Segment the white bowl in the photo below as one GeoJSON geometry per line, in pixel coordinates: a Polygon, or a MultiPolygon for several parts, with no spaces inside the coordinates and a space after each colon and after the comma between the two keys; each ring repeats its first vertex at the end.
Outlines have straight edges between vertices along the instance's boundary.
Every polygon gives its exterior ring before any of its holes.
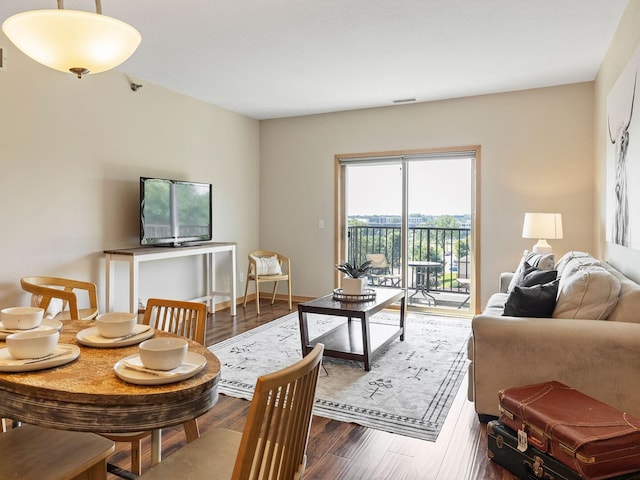
{"type": "Polygon", "coordinates": [[[103,313],[96,318],[96,326],[101,336],[111,338],[126,336],[132,332],[137,322],[137,315],[132,313],[111,312],[109,313],[103,313]]]}
{"type": "Polygon", "coordinates": [[[34,328],[40,325],[44,314],[44,309],[35,307],[10,307],[1,310],[0,315],[4,328],[9,329],[15,329],[26,330],[34,328]]]}
{"type": "Polygon", "coordinates": [[[6,344],[11,356],[17,359],[34,358],[39,358],[53,353],[58,342],[59,336],[59,332],[54,329],[41,330],[15,333],[6,337],[6,344]]]}
{"type": "Polygon", "coordinates": [[[170,370],[177,367],[182,364],[186,355],[188,347],[188,343],[185,339],[172,337],[168,338],[164,338],[160,337],[144,341],[139,346],[139,354],[142,364],[147,368],[155,370],[170,370]]]}

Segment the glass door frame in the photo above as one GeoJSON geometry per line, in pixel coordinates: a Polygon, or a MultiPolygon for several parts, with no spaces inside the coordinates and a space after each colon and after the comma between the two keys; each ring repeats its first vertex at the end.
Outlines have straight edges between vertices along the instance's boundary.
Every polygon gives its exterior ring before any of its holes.
{"type": "MultiPolygon", "coordinates": [[[[446,158],[457,154],[472,152],[475,159],[472,165],[471,180],[471,232],[470,239],[471,271],[470,280],[471,293],[469,311],[457,311],[457,315],[472,315],[477,313],[479,294],[480,263],[479,259],[480,245],[480,162],[481,148],[478,144],[474,146],[412,150],[365,153],[335,154],[334,188],[335,198],[334,225],[335,263],[337,264],[347,256],[347,234],[348,228],[346,199],[347,193],[346,171],[349,163],[362,162],[372,164],[379,163],[383,161],[401,160],[402,167],[402,186],[403,192],[407,192],[408,182],[408,174],[404,157],[411,158],[446,158]]],[[[402,206],[401,234],[402,238],[401,253],[403,259],[408,258],[408,197],[403,193],[402,206]]],[[[401,287],[407,291],[408,287],[408,262],[402,261],[402,282],[401,287]]],[[[338,271],[334,271],[334,287],[338,288],[341,275],[338,271]]],[[[441,313],[446,314],[446,310],[441,313]]]]}

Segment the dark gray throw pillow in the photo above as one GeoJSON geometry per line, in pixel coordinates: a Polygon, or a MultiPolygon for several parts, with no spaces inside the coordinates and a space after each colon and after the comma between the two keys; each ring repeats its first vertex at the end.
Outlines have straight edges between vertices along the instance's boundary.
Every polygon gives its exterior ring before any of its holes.
{"type": "Polygon", "coordinates": [[[516,286],[510,294],[505,304],[503,316],[527,317],[539,317],[537,318],[551,317],[555,307],[558,289],[559,279],[548,283],[527,287],[516,286]]]}
{"type": "Polygon", "coordinates": [[[521,285],[518,286],[527,287],[549,283],[554,281],[557,277],[557,270],[540,270],[534,267],[525,274],[521,285]]]}

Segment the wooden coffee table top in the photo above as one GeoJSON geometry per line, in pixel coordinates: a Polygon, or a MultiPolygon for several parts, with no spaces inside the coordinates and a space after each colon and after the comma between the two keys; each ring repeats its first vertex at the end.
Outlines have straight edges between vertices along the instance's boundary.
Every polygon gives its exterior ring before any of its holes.
{"type": "Polygon", "coordinates": [[[362,314],[381,309],[398,301],[404,297],[404,290],[392,288],[374,288],[376,295],[375,300],[360,302],[343,301],[335,300],[332,293],[310,301],[299,304],[302,311],[320,313],[330,313],[338,311],[345,312],[352,312],[355,314],[362,314]]]}

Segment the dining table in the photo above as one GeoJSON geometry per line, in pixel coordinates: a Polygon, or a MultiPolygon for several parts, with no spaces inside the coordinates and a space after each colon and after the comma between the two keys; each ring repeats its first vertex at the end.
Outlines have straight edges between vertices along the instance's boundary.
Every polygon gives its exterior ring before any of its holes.
{"type": "MultiPolygon", "coordinates": [[[[193,424],[197,418],[211,409],[217,402],[221,366],[218,358],[204,346],[188,339],[188,354],[199,359],[204,366],[192,377],[166,383],[157,383],[150,374],[147,385],[137,380],[146,378],[144,374],[131,373],[135,383],[124,380],[117,375],[114,366],[127,358],[137,357],[139,342],[133,337],[122,346],[107,349],[103,346],[88,346],[77,337],[95,326],[95,321],[70,320],[62,322],[58,345],[79,353],[75,359],[67,363],[49,368],[26,371],[0,371],[0,417],[7,417],[19,422],[64,430],[99,433],[126,433],[144,431],[152,431],[152,465],[161,460],[161,429],[179,424],[193,424]]],[[[190,442],[199,436],[197,428],[184,429],[190,442]]],[[[155,337],[177,336],[160,330],[156,330],[151,333],[155,337]]],[[[0,340],[0,354],[5,346],[0,340]]],[[[151,332],[139,337],[148,338],[151,332]]]]}

